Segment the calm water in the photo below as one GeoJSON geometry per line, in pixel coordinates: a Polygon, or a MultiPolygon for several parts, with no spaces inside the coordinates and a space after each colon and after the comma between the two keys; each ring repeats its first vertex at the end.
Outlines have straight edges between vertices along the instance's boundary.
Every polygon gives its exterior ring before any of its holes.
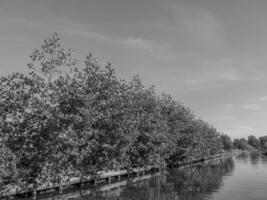
{"type": "Polygon", "coordinates": [[[204,165],[177,170],[171,170],[152,175],[146,175],[141,178],[135,178],[124,180],[107,185],[98,186],[96,189],[84,188],[74,190],[65,191],[65,193],[60,195],[46,195],[39,197],[39,199],[48,200],[179,200],[238,200],[267,200],[267,157],[262,156],[259,154],[242,153],[231,157],[221,159],[207,163],[204,165]]]}

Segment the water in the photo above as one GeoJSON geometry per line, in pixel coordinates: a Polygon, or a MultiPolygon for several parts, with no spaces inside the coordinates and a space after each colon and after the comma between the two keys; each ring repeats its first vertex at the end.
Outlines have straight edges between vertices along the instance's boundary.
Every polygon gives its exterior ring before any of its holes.
{"type": "Polygon", "coordinates": [[[243,153],[229,157],[210,162],[200,166],[190,167],[178,170],[176,169],[167,171],[152,175],[146,175],[140,178],[127,179],[112,183],[108,185],[100,185],[96,188],[87,187],[79,189],[71,189],[63,193],[65,194],[45,194],[39,197],[39,199],[46,200],[179,200],[247,200],[267,200],[267,157],[263,156],[258,153],[251,154],[247,153],[243,153]]]}

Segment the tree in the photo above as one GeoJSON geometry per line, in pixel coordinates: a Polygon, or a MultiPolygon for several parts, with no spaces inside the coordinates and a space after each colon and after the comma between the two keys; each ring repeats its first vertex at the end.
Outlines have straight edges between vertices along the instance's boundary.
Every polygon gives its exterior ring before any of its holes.
{"type": "Polygon", "coordinates": [[[259,142],[257,138],[255,136],[251,135],[249,136],[248,137],[248,144],[255,148],[256,149],[260,148],[259,147],[259,142]]]}
{"type": "Polygon", "coordinates": [[[233,147],[233,143],[230,137],[229,136],[225,134],[221,134],[220,138],[223,145],[223,149],[227,151],[231,150],[233,147]]]}
{"type": "Polygon", "coordinates": [[[249,145],[246,139],[244,138],[240,138],[242,139],[235,139],[234,142],[234,147],[241,150],[247,150],[252,151],[256,149],[252,146],[250,145],[249,145]]]}
{"type": "Polygon", "coordinates": [[[261,150],[264,150],[264,152],[267,148],[267,136],[261,136],[263,137],[259,137],[259,142],[261,150]]]}
{"type": "Polygon", "coordinates": [[[0,192],[5,183],[7,182],[18,181],[16,180],[18,177],[18,172],[16,166],[17,163],[15,155],[1,142],[0,143],[0,192]]]}
{"type": "Polygon", "coordinates": [[[247,140],[245,138],[241,138],[240,141],[240,147],[238,147],[242,150],[246,150],[247,148],[247,140]]]}
{"type": "Polygon", "coordinates": [[[240,147],[240,140],[238,139],[234,139],[233,144],[233,145],[235,149],[239,149],[240,147]]]}
{"type": "Polygon", "coordinates": [[[67,87],[62,83],[70,82],[70,76],[63,73],[60,68],[64,67],[71,68],[73,63],[70,52],[61,47],[60,40],[57,34],[54,34],[51,39],[45,40],[45,43],[40,50],[35,50],[31,57],[34,63],[28,64],[32,71],[27,75],[16,73],[2,78],[1,83],[2,89],[6,92],[1,97],[1,117],[3,120],[0,130],[3,135],[5,145],[14,153],[18,161],[17,165],[19,169],[21,177],[28,177],[29,183],[39,183],[43,181],[51,180],[66,172],[66,167],[72,165],[66,165],[68,154],[62,150],[67,149],[65,144],[64,136],[68,129],[65,124],[62,124],[60,106],[58,100],[61,94],[59,88],[67,87]],[[62,79],[67,80],[61,82],[62,79]]]}
{"type": "MultiPolygon", "coordinates": [[[[66,50],[62,45],[58,34],[54,34],[50,39],[45,40],[40,49],[36,49],[31,56],[33,62],[28,65],[32,71],[28,74],[16,73],[0,78],[0,152],[0,179],[6,176],[10,176],[18,185],[20,177],[28,184],[32,184],[36,187],[43,183],[59,183],[67,180],[72,176],[86,177],[88,175],[96,175],[97,171],[125,168],[141,167],[150,165],[162,167],[180,161],[201,158],[219,153],[223,149],[230,149],[230,141],[228,136],[219,134],[215,128],[203,120],[197,119],[193,111],[167,94],[157,95],[154,87],[146,88],[138,76],[134,77],[132,81],[121,80],[116,76],[115,71],[109,63],[102,67],[91,54],[86,57],[84,64],[79,63],[72,55],[72,50],[66,50]],[[15,175],[19,178],[11,177],[15,175]]],[[[239,142],[240,147],[244,141],[239,142]]]]}

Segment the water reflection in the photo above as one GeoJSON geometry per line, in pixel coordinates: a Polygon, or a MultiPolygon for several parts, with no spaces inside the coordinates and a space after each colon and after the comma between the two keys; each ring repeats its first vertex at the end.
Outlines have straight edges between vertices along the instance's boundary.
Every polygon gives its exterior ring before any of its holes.
{"type": "Polygon", "coordinates": [[[234,167],[234,162],[231,157],[227,159],[220,159],[216,161],[208,163],[203,166],[192,167],[181,171],[176,169],[174,172],[170,172],[168,181],[174,183],[176,187],[175,190],[177,192],[177,196],[181,199],[203,199],[208,196],[212,193],[217,191],[222,185],[222,181],[224,176],[232,174],[234,167]]]}
{"type": "Polygon", "coordinates": [[[261,153],[260,153],[256,151],[255,152],[251,152],[250,155],[250,162],[253,167],[257,168],[259,165],[261,161],[261,153]]]}
{"type": "Polygon", "coordinates": [[[235,157],[236,160],[241,163],[246,164],[248,165],[250,162],[250,153],[245,151],[244,152],[238,153],[235,157]]]}
{"type": "Polygon", "coordinates": [[[261,156],[261,163],[267,165],[267,156],[265,155],[263,156],[261,156]]]}
{"type": "Polygon", "coordinates": [[[78,191],[66,191],[66,194],[50,197],[40,197],[40,199],[51,200],[118,200],[176,200],[174,199],[200,200],[207,199],[210,195],[219,190],[219,189],[223,184],[224,177],[233,174],[234,162],[231,156],[227,158],[219,159],[218,160],[195,166],[177,170],[177,169],[165,171],[153,176],[149,175],[142,177],[139,179],[126,180],[108,185],[99,187],[95,189],[81,189],[78,191]]]}

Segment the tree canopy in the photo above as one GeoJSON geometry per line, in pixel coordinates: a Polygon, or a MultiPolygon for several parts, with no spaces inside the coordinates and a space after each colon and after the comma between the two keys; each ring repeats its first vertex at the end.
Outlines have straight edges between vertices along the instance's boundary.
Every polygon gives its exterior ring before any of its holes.
{"type": "Polygon", "coordinates": [[[34,50],[31,56],[32,62],[28,65],[31,70],[29,74],[14,73],[0,78],[0,151],[6,153],[1,153],[0,162],[0,180],[6,178],[7,175],[18,184],[26,184],[18,182],[22,179],[37,185],[42,183],[63,181],[74,175],[83,177],[86,173],[94,174],[99,170],[105,170],[138,167],[151,165],[162,166],[179,161],[213,155],[232,148],[231,140],[227,135],[219,133],[213,126],[202,120],[197,118],[191,110],[180,102],[165,94],[157,95],[153,86],[148,88],[143,85],[140,77],[136,76],[130,81],[122,80],[117,77],[114,69],[108,64],[102,67],[92,55],[88,55],[82,64],[72,56],[72,50],[63,48],[59,35],[55,34],[50,38],[45,40],[40,49],[34,50]]]}

